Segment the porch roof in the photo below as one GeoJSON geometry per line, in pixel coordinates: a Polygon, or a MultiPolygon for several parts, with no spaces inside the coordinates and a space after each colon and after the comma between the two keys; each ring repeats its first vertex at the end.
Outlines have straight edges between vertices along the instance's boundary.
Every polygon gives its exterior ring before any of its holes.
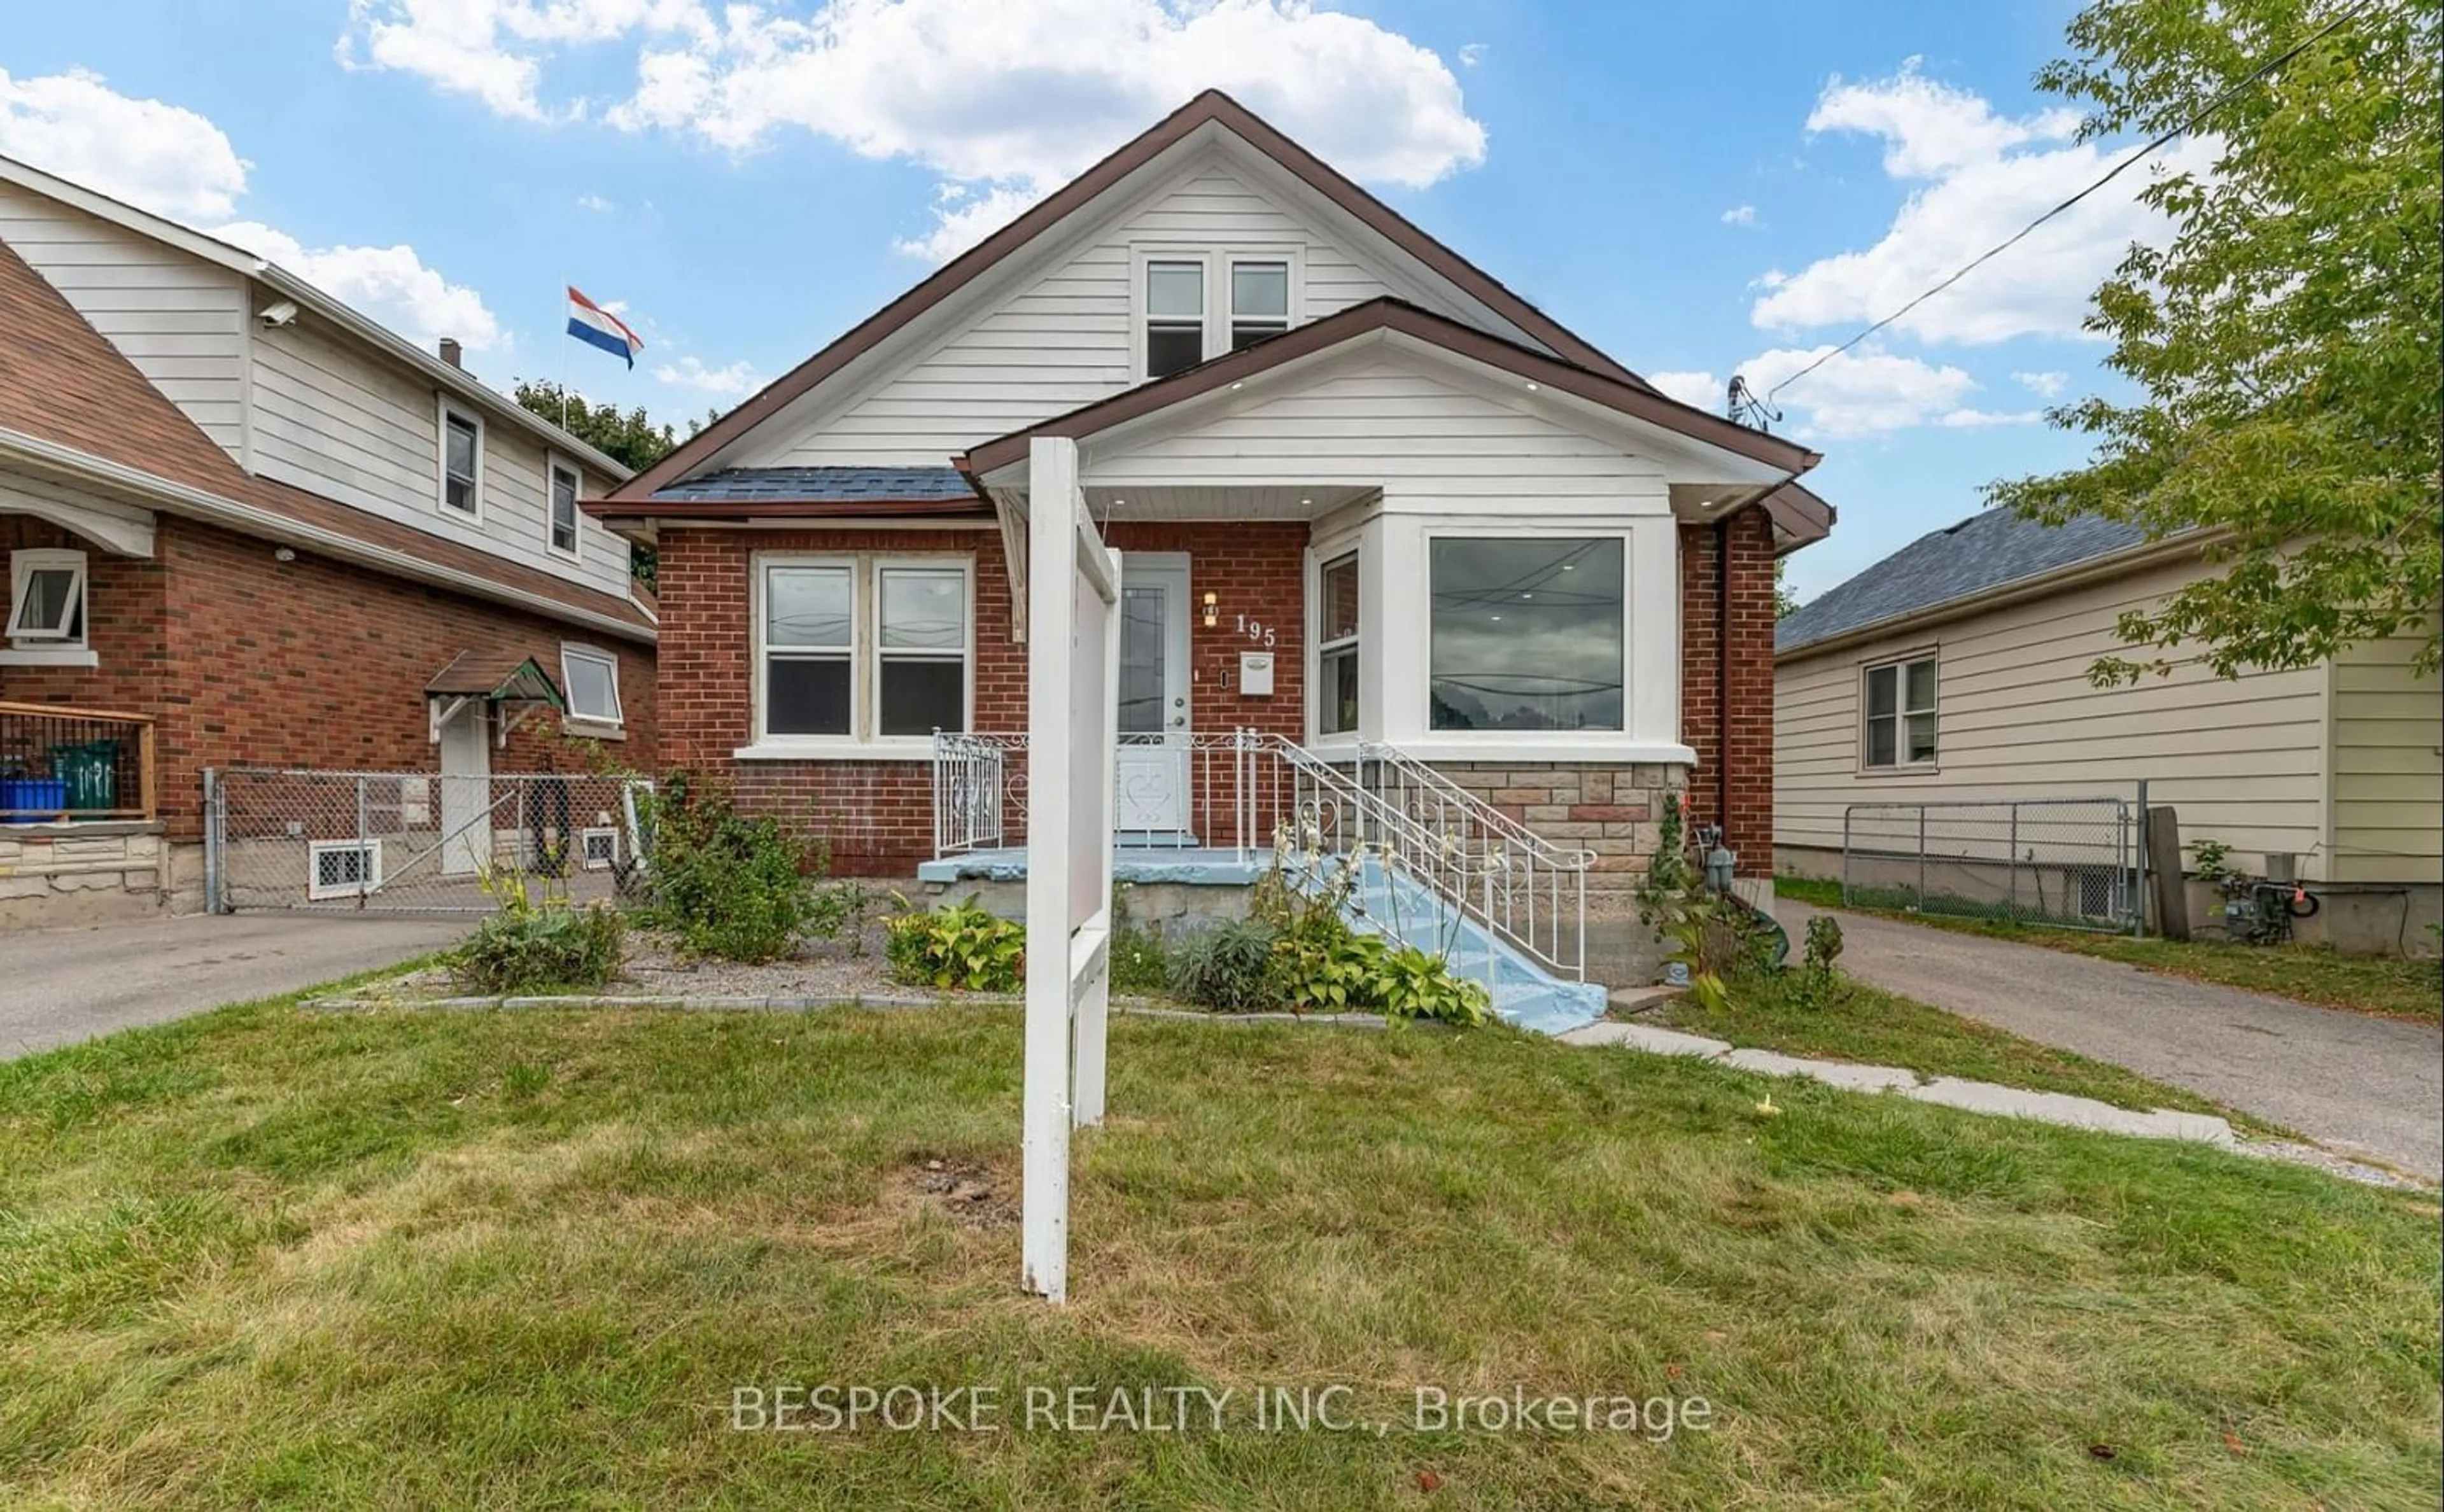
{"type": "Polygon", "coordinates": [[[730,468],[659,488],[650,497],[655,506],[699,503],[834,503],[889,504],[954,501],[971,505],[980,502],[968,479],[955,467],[843,466],[730,468]]]}

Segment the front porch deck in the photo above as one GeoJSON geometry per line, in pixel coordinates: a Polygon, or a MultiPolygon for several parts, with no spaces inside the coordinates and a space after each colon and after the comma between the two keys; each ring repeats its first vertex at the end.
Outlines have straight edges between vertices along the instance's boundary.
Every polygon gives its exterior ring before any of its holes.
{"type": "MultiPolygon", "coordinates": [[[[1137,885],[1165,883],[1196,886],[1245,886],[1252,884],[1270,864],[1270,853],[1198,846],[1146,846],[1123,844],[1114,847],[1114,881],[1137,885]]],[[[1027,876],[1028,849],[1023,845],[981,848],[935,857],[918,864],[917,878],[923,883],[953,884],[964,881],[1022,882],[1027,876]]]]}

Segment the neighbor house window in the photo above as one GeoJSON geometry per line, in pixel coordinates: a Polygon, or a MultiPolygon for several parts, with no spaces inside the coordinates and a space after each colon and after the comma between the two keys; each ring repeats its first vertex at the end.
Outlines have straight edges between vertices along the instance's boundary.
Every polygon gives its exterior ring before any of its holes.
{"type": "Polygon", "coordinates": [[[1617,537],[1435,538],[1430,545],[1430,728],[1438,730],[1550,731],[1623,729],[1625,543],[1617,537]]]}
{"type": "Polygon", "coordinates": [[[618,662],[614,655],[590,648],[571,645],[562,647],[563,682],[569,719],[596,725],[619,726],[623,718],[619,688],[618,662]]]}
{"type": "Polygon", "coordinates": [[[1289,267],[1286,261],[1244,261],[1231,265],[1231,349],[1235,351],[1288,329],[1289,267]]]}
{"type": "Polygon", "coordinates": [[[19,647],[73,651],[84,648],[87,558],[83,551],[28,548],[9,554],[10,605],[6,634],[19,647]]]}
{"type": "Polygon", "coordinates": [[[1936,758],[1936,659],[1929,656],[1868,668],[1864,673],[1864,767],[1886,768],[1933,764],[1936,758]]]}
{"type": "Polygon", "coordinates": [[[1205,268],[1202,262],[1157,260],[1145,264],[1147,317],[1145,334],[1146,377],[1160,378],[1194,366],[1205,359],[1205,268]]]}
{"type": "Polygon", "coordinates": [[[762,566],[761,738],[869,741],[884,738],[917,738],[967,728],[972,674],[972,604],[971,565],[963,559],[857,558],[768,560],[762,566]]]}
{"type": "Polygon", "coordinates": [[[445,404],[441,410],[441,464],[440,499],[444,507],[472,518],[480,517],[482,425],[476,417],[445,404]]]}
{"type": "Polygon", "coordinates": [[[581,477],[577,470],[554,459],[547,467],[547,524],[549,547],[554,553],[572,558],[579,554],[579,503],[581,477]]]}
{"type": "Polygon", "coordinates": [[[1317,728],[1319,734],[1352,733],[1358,728],[1360,694],[1359,596],[1358,557],[1354,551],[1325,563],[1320,571],[1317,728]]]}

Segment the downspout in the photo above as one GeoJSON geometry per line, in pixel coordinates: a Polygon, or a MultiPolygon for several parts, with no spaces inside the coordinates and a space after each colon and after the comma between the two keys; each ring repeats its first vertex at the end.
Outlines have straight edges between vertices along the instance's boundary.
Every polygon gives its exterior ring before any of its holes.
{"type": "Polygon", "coordinates": [[[1730,632],[1731,623],[1731,514],[1715,522],[1714,529],[1717,562],[1717,757],[1715,776],[1717,794],[1714,821],[1728,837],[1731,799],[1729,768],[1731,736],[1729,674],[1731,668],[1730,632]]]}

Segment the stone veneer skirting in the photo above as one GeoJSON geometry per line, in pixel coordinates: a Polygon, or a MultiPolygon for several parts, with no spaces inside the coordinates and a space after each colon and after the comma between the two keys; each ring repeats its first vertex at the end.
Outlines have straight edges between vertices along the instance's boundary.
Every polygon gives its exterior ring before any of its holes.
{"type": "Polygon", "coordinates": [[[105,822],[0,824],[0,925],[65,925],[155,912],[161,906],[169,851],[159,822],[105,822]]]}
{"type": "Polygon", "coordinates": [[[1587,906],[1590,915],[1619,916],[1635,911],[1635,894],[1657,847],[1665,792],[1686,794],[1690,768],[1677,764],[1497,763],[1437,763],[1435,767],[1461,788],[1486,801],[1548,841],[1596,853],[1587,881],[1587,906]]]}

